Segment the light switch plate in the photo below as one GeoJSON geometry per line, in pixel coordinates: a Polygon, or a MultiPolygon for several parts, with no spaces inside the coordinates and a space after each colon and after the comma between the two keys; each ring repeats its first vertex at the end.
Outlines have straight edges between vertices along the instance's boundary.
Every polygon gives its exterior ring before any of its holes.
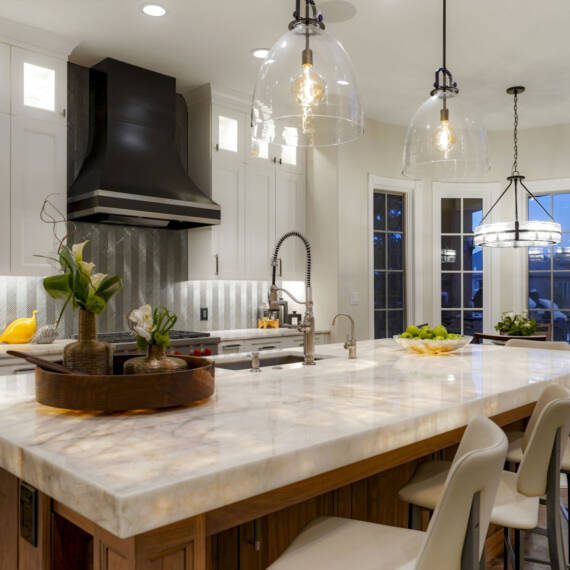
{"type": "Polygon", "coordinates": [[[350,295],[350,305],[356,306],[359,305],[360,299],[360,297],[359,292],[355,291],[352,291],[350,295]]]}
{"type": "Polygon", "coordinates": [[[202,307],[204,308],[200,308],[200,321],[208,321],[208,308],[206,307],[202,307]]]}

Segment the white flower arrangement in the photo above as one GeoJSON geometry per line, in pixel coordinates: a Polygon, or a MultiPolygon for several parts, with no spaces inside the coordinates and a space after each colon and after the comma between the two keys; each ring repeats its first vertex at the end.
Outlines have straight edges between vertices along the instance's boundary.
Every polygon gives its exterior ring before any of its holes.
{"type": "Polygon", "coordinates": [[[130,330],[136,338],[139,348],[145,350],[148,346],[157,345],[165,348],[170,346],[170,339],[169,332],[177,321],[177,316],[164,307],[153,309],[148,303],[134,310],[129,314],[127,319],[130,330]]]}

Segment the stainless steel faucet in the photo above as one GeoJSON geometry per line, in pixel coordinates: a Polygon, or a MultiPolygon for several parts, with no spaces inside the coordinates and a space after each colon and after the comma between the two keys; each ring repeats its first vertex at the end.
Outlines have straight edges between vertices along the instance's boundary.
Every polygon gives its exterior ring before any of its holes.
{"type": "Polygon", "coordinates": [[[253,351],[251,354],[251,367],[250,371],[253,372],[261,372],[260,363],[260,355],[259,351],[253,351]]]}
{"type": "Polygon", "coordinates": [[[270,310],[278,310],[279,306],[279,292],[284,293],[297,303],[305,306],[305,313],[302,321],[297,328],[304,336],[304,365],[315,365],[315,324],[313,310],[313,305],[311,283],[311,250],[309,241],[299,232],[293,231],[285,234],[280,238],[276,245],[273,255],[271,264],[272,268],[272,284],[268,296],[269,306],[270,310]],[[278,263],[278,256],[281,244],[290,237],[296,237],[302,241],[305,247],[306,251],[305,298],[304,302],[297,299],[287,290],[277,287],[276,283],[276,279],[278,263]]]}
{"type": "Polygon", "coordinates": [[[344,344],[344,348],[348,350],[348,359],[357,359],[357,346],[355,336],[355,324],[354,320],[351,316],[347,314],[340,313],[335,315],[332,321],[332,326],[334,326],[337,319],[337,317],[344,317],[350,320],[351,326],[350,334],[347,336],[347,340],[344,344]]]}

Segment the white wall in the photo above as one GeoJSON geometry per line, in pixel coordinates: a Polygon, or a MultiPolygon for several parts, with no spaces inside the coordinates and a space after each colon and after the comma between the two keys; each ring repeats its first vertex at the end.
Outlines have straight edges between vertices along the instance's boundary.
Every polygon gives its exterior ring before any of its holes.
{"type": "MultiPolygon", "coordinates": [[[[370,327],[368,247],[371,238],[368,234],[368,174],[401,179],[401,157],[406,128],[387,125],[368,120],[365,135],[360,140],[332,149],[310,151],[308,189],[308,232],[314,250],[314,286],[317,326],[326,328],[335,312],[347,312],[355,318],[357,335],[360,339],[368,338],[370,327]],[[359,305],[350,305],[350,297],[353,292],[359,295],[359,305]]],[[[528,179],[532,191],[532,180],[562,178],[570,178],[570,125],[520,130],[519,135],[519,168],[528,179]]],[[[431,184],[426,183],[414,198],[414,205],[420,216],[415,228],[415,237],[421,246],[416,261],[416,271],[420,280],[420,303],[414,318],[435,323],[440,318],[433,314],[432,265],[434,242],[432,196],[431,184]]],[[[493,271],[497,272],[494,311],[495,316],[506,310],[521,310],[525,308],[523,296],[513,296],[513,284],[520,280],[515,260],[525,252],[508,250],[494,252],[493,271]]],[[[498,181],[502,184],[510,173],[512,161],[512,131],[489,132],[489,140],[492,169],[481,181],[498,181]]],[[[512,216],[511,203],[507,202],[497,210],[497,215],[512,216]]],[[[344,330],[337,330],[337,339],[344,337],[344,330]]]]}

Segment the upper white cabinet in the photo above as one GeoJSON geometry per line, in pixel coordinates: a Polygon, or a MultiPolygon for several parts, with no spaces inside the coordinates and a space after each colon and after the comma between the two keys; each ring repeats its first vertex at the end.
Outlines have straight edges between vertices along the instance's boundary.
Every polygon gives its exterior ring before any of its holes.
{"type": "MultiPolygon", "coordinates": [[[[236,97],[212,94],[210,86],[205,86],[189,94],[189,108],[190,126],[189,155],[190,175],[203,189],[210,191],[212,199],[221,205],[221,225],[213,227],[189,230],[189,279],[232,279],[269,280],[271,275],[271,256],[277,239],[284,233],[293,230],[305,232],[305,184],[303,152],[295,147],[275,147],[251,141],[249,122],[249,104],[245,101],[239,102],[236,97]]],[[[304,279],[305,252],[301,242],[295,241],[284,244],[280,261],[283,277],[291,280],[304,279]]]]}
{"type": "Polygon", "coordinates": [[[35,52],[13,47],[11,72],[12,76],[12,114],[17,117],[23,116],[44,121],[66,124],[67,98],[67,65],[66,61],[35,52]]]}
{"type": "Polygon", "coordinates": [[[46,197],[65,215],[67,198],[66,166],[67,162],[67,125],[66,118],[67,92],[67,56],[57,57],[0,43],[0,275],[29,275],[44,276],[54,269],[40,256],[52,256],[58,251],[52,224],[41,222],[40,215],[46,197]]]}
{"type": "Polygon", "coordinates": [[[0,43],[0,113],[9,114],[11,109],[11,92],[10,88],[11,84],[10,80],[11,74],[11,52],[10,47],[6,44],[0,43]]]}
{"type": "Polygon", "coordinates": [[[11,196],[11,273],[18,275],[45,275],[53,269],[44,258],[38,256],[54,256],[58,246],[53,233],[53,226],[40,220],[41,209],[46,198],[64,214],[66,210],[66,126],[51,122],[40,121],[25,117],[12,117],[12,171],[11,196]]]}

